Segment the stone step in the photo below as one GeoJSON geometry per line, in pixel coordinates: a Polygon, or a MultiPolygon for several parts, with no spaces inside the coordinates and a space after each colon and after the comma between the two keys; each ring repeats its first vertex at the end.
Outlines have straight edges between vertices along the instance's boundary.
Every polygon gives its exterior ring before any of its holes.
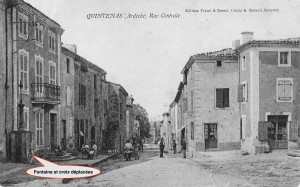
{"type": "Polygon", "coordinates": [[[69,153],[66,154],[62,156],[58,156],[54,154],[48,154],[46,157],[47,160],[55,162],[65,161],[72,160],[76,159],[77,158],[73,156],[69,153]]]}

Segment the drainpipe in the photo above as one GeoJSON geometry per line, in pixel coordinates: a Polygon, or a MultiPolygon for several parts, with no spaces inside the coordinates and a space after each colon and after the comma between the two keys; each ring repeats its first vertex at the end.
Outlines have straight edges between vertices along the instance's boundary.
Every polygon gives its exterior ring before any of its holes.
{"type": "Polygon", "coordinates": [[[7,16],[8,8],[6,5],[5,10],[5,47],[5,54],[6,58],[5,59],[6,68],[5,89],[5,123],[5,129],[6,147],[6,158],[9,158],[9,149],[8,144],[9,144],[8,140],[7,123],[7,110],[8,106],[7,106],[8,84],[8,27],[7,16]]]}

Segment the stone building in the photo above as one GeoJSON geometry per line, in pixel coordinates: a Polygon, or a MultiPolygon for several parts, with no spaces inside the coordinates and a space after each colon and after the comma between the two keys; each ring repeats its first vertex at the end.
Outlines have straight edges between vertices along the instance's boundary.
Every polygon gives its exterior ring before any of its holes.
{"type": "Polygon", "coordinates": [[[5,56],[5,65],[3,66],[6,72],[5,80],[10,80],[1,92],[5,90],[5,109],[4,132],[6,132],[6,148],[10,149],[9,159],[16,161],[25,161],[30,153],[30,149],[34,149],[36,153],[41,152],[47,153],[53,149],[55,145],[59,144],[59,126],[57,122],[59,118],[60,88],[60,66],[61,36],[64,31],[59,24],[29,4],[21,0],[5,1],[1,5],[8,14],[3,13],[1,8],[1,25],[7,14],[7,24],[4,25],[7,40],[7,44],[4,49],[8,51],[1,58],[5,56]],[[12,116],[11,121],[7,116],[12,116]]]}
{"type": "Polygon", "coordinates": [[[91,142],[95,142],[98,146],[100,151],[102,146],[103,138],[102,130],[104,123],[103,96],[102,82],[105,81],[106,72],[102,69],[80,56],[76,52],[76,45],[63,45],[67,47],[62,47],[61,70],[61,78],[62,82],[61,87],[61,119],[60,117],[61,129],[60,133],[61,137],[60,142],[64,150],[74,150],[72,149],[80,150],[83,144],[91,144],[91,142]]]}
{"type": "Polygon", "coordinates": [[[126,136],[126,99],[128,95],[126,91],[121,85],[107,81],[106,84],[106,89],[108,93],[107,108],[107,126],[105,132],[105,149],[108,150],[116,150],[120,152],[123,152],[126,136]]]}
{"type": "Polygon", "coordinates": [[[240,129],[239,106],[237,101],[238,67],[237,57],[232,49],[226,49],[219,51],[199,54],[191,57],[185,66],[182,71],[183,77],[183,83],[180,83],[176,97],[171,106],[171,118],[172,126],[176,128],[175,120],[172,115],[175,115],[175,106],[177,107],[176,111],[177,119],[177,130],[173,129],[174,135],[177,132],[176,138],[180,137],[180,144],[183,138],[186,140],[188,153],[191,157],[195,157],[198,151],[213,150],[232,150],[240,148],[240,129]]]}
{"type": "Polygon", "coordinates": [[[239,64],[239,101],[241,117],[241,142],[242,150],[251,153],[260,152],[264,150],[265,145],[269,145],[271,149],[299,149],[299,140],[300,98],[300,42],[300,38],[293,38],[277,40],[253,40],[253,32],[242,32],[242,45],[237,46],[236,50],[238,54],[239,64]]]}

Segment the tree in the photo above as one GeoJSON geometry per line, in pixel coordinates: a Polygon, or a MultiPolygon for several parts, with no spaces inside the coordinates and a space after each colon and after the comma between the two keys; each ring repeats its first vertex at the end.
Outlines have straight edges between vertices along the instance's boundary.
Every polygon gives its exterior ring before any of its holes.
{"type": "Polygon", "coordinates": [[[140,137],[145,137],[147,138],[152,136],[149,134],[150,130],[150,124],[147,111],[140,105],[138,104],[134,104],[133,107],[133,111],[135,116],[135,120],[138,120],[140,125],[140,137]]]}

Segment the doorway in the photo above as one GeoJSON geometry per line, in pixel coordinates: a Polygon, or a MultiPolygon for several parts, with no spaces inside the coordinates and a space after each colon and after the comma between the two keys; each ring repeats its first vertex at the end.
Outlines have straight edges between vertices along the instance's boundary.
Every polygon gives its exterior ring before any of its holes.
{"type": "Polygon", "coordinates": [[[268,128],[268,142],[271,149],[287,149],[288,145],[287,140],[287,129],[288,115],[269,115],[268,117],[268,121],[272,123],[271,124],[268,128]]]}
{"type": "MultiPolygon", "coordinates": [[[[182,144],[182,143],[185,138],[185,129],[184,127],[181,131],[181,146],[182,144]]],[[[187,142],[187,141],[186,140],[186,142],[187,142]]]]}
{"type": "Polygon", "coordinates": [[[66,150],[67,146],[67,140],[66,142],[67,137],[66,122],[66,120],[62,120],[63,135],[62,140],[62,144],[61,142],[62,146],[62,149],[65,150],[66,150]]]}
{"type": "Polygon", "coordinates": [[[57,124],[56,126],[57,122],[57,115],[58,114],[50,113],[50,140],[51,152],[53,152],[55,148],[56,143],[55,139],[56,141],[56,129],[55,131],[57,124]]]}
{"type": "Polygon", "coordinates": [[[218,141],[217,140],[217,123],[205,123],[204,126],[205,142],[205,149],[217,148],[218,141]]]}

